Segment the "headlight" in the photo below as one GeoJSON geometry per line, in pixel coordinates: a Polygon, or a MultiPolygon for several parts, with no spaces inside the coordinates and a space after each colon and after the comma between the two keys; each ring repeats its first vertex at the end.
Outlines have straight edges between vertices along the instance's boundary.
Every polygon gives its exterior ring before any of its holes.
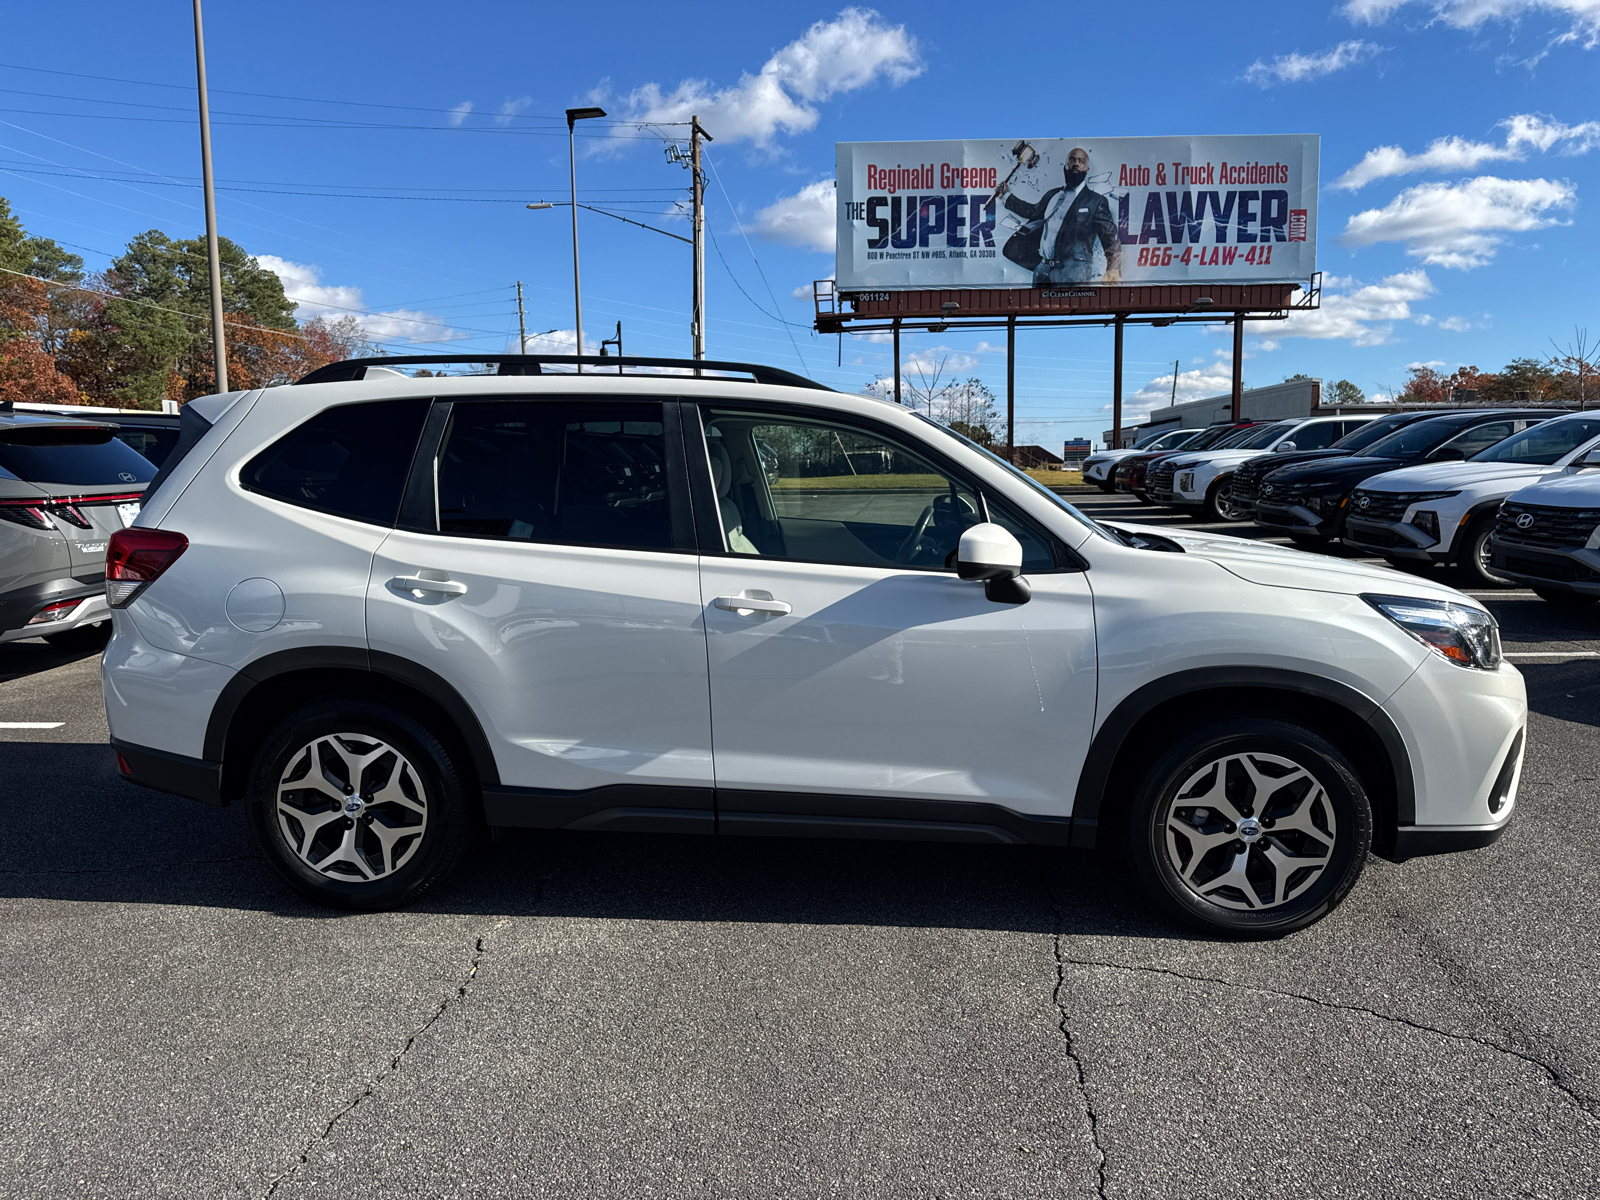
{"type": "Polygon", "coordinates": [[[1363,595],[1363,599],[1418,640],[1458,665],[1488,670],[1496,669],[1501,661],[1501,646],[1497,622],[1492,615],[1481,609],[1442,601],[1383,595],[1363,595]]]}
{"type": "Polygon", "coordinates": [[[1413,514],[1410,523],[1416,528],[1431,537],[1436,543],[1439,539],[1439,525],[1437,513],[1431,510],[1419,510],[1413,514]]]}
{"type": "Polygon", "coordinates": [[[1306,496],[1302,502],[1302,506],[1315,513],[1321,514],[1322,510],[1322,501],[1320,497],[1312,496],[1306,496]]]}

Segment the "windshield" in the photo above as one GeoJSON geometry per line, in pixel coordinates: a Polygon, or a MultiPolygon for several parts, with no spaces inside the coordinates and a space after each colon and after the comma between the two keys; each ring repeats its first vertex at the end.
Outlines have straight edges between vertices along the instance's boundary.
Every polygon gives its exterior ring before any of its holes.
{"type": "Polygon", "coordinates": [[[1176,449],[1184,445],[1194,438],[1197,431],[1191,430],[1175,430],[1158,435],[1140,444],[1139,448],[1147,450],[1169,450],[1176,449]]]}
{"type": "Polygon", "coordinates": [[[1236,428],[1230,425],[1222,425],[1207,428],[1201,431],[1190,441],[1185,444],[1184,449],[1194,450],[1209,449],[1217,445],[1221,439],[1239,432],[1236,428]]]}
{"type": "Polygon", "coordinates": [[[68,438],[81,432],[75,429],[57,434],[52,430],[19,428],[7,431],[7,437],[19,440],[0,440],[0,468],[15,478],[34,483],[74,486],[144,485],[153,477],[157,469],[146,459],[122,442],[111,437],[109,431],[89,430],[69,442],[68,438]],[[91,436],[106,437],[104,441],[88,441],[91,436]]]}
{"type": "Polygon", "coordinates": [[[1255,428],[1249,431],[1249,436],[1238,442],[1233,444],[1232,448],[1243,449],[1258,449],[1266,447],[1283,436],[1290,430],[1296,427],[1297,422],[1282,422],[1255,428]]]}
{"type": "Polygon", "coordinates": [[[1526,429],[1501,441],[1472,457],[1471,461],[1537,465],[1550,465],[1595,437],[1600,437],[1600,416],[1549,421],[1526,429]]]}
{"type": "Polygon", "coordinates": [[[1396,414],[1367,422],[1333,444],[1333,448],[1358,452],[1376,443],[1406,424],[1411,420],[1411,414],[1396,414]]]}
{"type": "Polygon", "coordinates": [[[919,413],[912,413],[915,417],[943,434],[984,455],[1049,499],[1090,531],[1117,544],[1126,544],[1123,540],[1067,502],[1062,497],[1028,474],[981,445],[949,428],[919,413]]]}
{"type": "Polygon", "coordinates": [[[1417,422],[1368,447],[1364,456],[1397,459],[1411,458],[1425,453],[1468,427],[1474,421],[1429,419],[1417,422]]]}

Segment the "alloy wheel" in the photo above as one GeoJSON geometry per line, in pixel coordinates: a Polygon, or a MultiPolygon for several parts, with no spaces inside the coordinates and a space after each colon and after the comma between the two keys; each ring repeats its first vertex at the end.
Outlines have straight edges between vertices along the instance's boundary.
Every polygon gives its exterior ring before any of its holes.
{"type": "Polygon", "coordinates": [[[276,825],[290,851],[317,874],[347,882],[364,883],[387,878],[413,858],[427,835],[428,800],[420,775],[398,749],[367,734],[339,733],[320,736],[292,755],[275,791],[276,825]]]}
{"type": "Polygon", "coordinates": [[[1206,901],[1230,909],[1255,912],[1277,908],[1303,895],[1330,865],[1339,831],[1329,794],[1308,769],[1285,757],[1262,753],[1239,753],[1217,758],[1192,773],[1172,799],[1163,820],[1164,842],[1170,865],[1184,885],[1206,901]]]}

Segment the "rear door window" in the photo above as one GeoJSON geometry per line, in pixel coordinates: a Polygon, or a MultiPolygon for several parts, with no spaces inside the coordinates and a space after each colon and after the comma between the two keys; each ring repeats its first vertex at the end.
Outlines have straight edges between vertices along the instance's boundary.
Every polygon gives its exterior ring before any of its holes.
{"type": "Polygon", "coordinates": [[[1514,423],[1509,420],[1492,422],[1472,427],[1446,443],[1444,448],[1460,450],[1466,458],[1470,458],[1511,435],[1515,428],[1514,423]]]}
{"type": "Polygon", "coordinates": [[[437,459],[437,529],[441,533],[467,537],[654,550],[674,549],[666,461],[668,452],[661,403],[536,401],[456,402],[437,459]]]}
{"type": "Polygon", "coordinates": [[[251,460],[241,472],[241,484],[248,490],[297,506],[355,520],[392,527],[430,400],[423,397],[336,406],[315,415],[251,460]]]}
{"type": "Polygon", "coordinates": [[[1329,447],[1340,435],[1342,425],[1338,422],[1318,422],[1303,426],[1293,431],[1288,440],[1293,441],[1297,450],[1317,450],[1329,447]]]}

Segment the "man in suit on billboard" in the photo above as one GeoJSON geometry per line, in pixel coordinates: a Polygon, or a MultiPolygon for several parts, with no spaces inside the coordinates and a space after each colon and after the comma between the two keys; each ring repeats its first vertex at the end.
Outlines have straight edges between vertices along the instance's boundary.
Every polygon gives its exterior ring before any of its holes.
{"type": "Polygon", "coordinates": [[[1099,281],[1113,284],[1121,280],[1121,246],[1117,225],[1107,198],[1085,187],[1090,163],[1087,151],[1080,147],[1070,151],[1064,171],[1064,185],[1047,191],[1036,204],[1010,194],[1005,183],[996,191],[996,199],[1003,198],[1006,209],[1022,217],[1026,224],[1011,234],[1001,250],[1006,258],[1032,271],[1035,286],[1094,282],[1094,247],[1097,240],[1103,249],[1107,268],[1099,281]]]}

